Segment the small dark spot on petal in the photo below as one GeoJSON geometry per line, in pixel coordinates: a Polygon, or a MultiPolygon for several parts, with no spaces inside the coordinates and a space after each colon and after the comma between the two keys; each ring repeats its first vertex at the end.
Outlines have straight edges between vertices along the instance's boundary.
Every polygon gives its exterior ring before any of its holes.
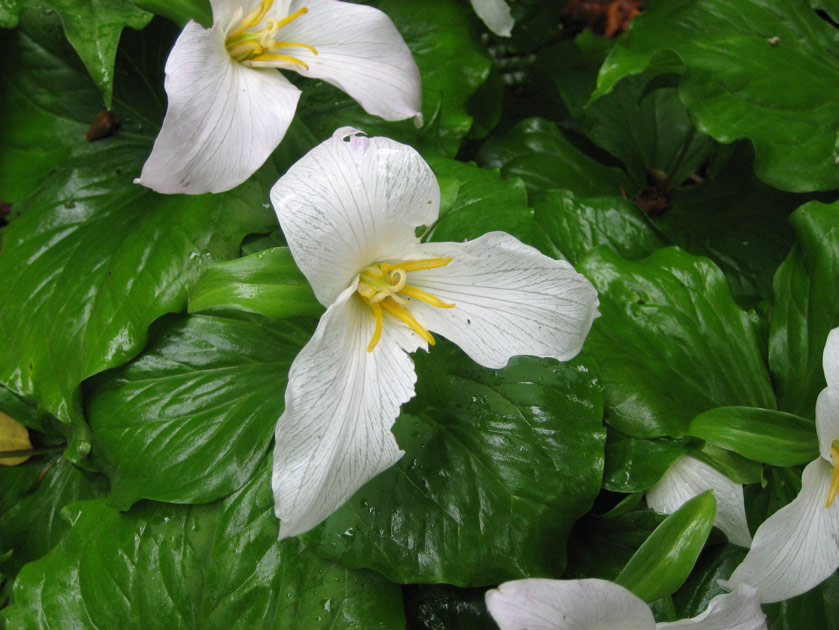
{"type": "Polygon", "coordinates": [[[467,317],[467,325],[471,325],[471,319],[468,319],[467,317]]]}

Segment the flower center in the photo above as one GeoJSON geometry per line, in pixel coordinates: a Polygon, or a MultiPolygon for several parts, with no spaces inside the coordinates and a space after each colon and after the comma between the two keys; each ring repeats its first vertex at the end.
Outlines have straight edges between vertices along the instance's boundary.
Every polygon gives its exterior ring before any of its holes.
{"type": "Polygon", "coordinates": [[[241,7],[236,10],[225,34],[225,46],[233,59],[250,67],[281,67],[289,62],[309,69],[308,65],[298,57],[276,52],[280,49],[298,47],[305,48],[317,56],[318,52],[313,46],[304,43],[279,41],[274,38],[281,28],[289,24],[308,12],[308,8],[304,7],[280,20],[271,18],[262,23],[274,0],[261,0],[260,4],[247,15],[242,17],[244,11],[241,7]]]}
{"type": "Polygon", "coordinates": [[[452,262],[452,257],[409,261],[396,264],[376,263],[365,268],[359,275],[357,293],[371,309],[377,326],[366,351],[372,352],[381,338],[383,325],[383,313],[387,311],[408,325],[431,345],[435,345],[435,340],[429,331],[420,324],[416,320],[405,307],[413,298],[439,308],[453,308],[455,304],[447,304],[435,296],[421,289],[407,284],[409,272],[445,266],[452,262]]]}
{"type": "Polygon", "coordinates": [[[829,490],[826,505],[829,509],[832,505],[839,489],[839,440],[834,440],[831,446],[830,454],[832,463],[832,481],[829,490]]]}

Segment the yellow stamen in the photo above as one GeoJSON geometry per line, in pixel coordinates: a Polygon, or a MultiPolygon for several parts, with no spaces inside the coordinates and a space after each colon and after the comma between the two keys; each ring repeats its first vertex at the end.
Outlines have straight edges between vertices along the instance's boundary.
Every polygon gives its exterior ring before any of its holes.
{"type": "Polygon", "coordinates": [[[408,325],[427,341],[431,345],[435,345],[436,342],[430,332],[417,322],[417,321],[404,307],[389,299],[387,299],[381,302],[381,308],[389,312],[408,325]]]}
{"type": "Polygon", "coordinates": [[[371,309],[375,322],[375,331],[366,351],[371,353],[381,339],[385,310],[409,326],[431,345],[436,345],[432,334],[416,320],[406,307],[412,299],[417,299],[430,305],[441,308],[452,308],[456,305],[446,303],[437,297],[417,287],[407,284],[409,272],[439,267],[447,265],[452,261],[451,257],[409,261],[395,264],[387,263],[376,263],[365,268],[359,275],[357,293],[371,309]]]}
{"type": "Polygon", "coordinates": [[[377,303],[372,303],[370,304],[375,320],[375,330],[367,349],[368,352],[372,352],[378,343],[381,337],[383,329],[383,315],[381,305],[377,303]]]}
{"type": "Polygon", "coordinates": [[[434,268],[448,265],[453,260],[450,256],[444,258],[440,258],[408,261],[401,263],[390,265],[382,265],[388,269],[401,269],[407,272],[434,268]]]}
{"type": "Polygon", "coordinates": [[[243,63],[256,65],[260,62],[273,61],[285,61],[302,66],[306,69],[309,69],[308,64],[295,57],[280,54],[269,53],[261,54],[245,59],[243,63]]]}
{"type": "Polygon", "coordinates": [[[832,481],[829,490],[826,505],[827,508],[831,507],[839,489],[839,441],[834,441],[830,451],[831,460],[833,465],[832,470],[832,481]]]}
{"type": "Polygon", "coordinates": [[[304,7],[282,19],[270,18],[263,23],[265,17],[273,4],[273,0],[261,0],[260,4],[246,16],[240,19],[242,12],[241,8],[234,13],[233,19],[226,32],[225,45],[234,60],[255,67],[277,67],[277,62],[291,63],[309,69],[309,65],[298,57],[276,53],[277,49],[302,47],[317,56],[318,50],[307,43],[297,42],[276,41],[274,37],[281,28],[289,24],[308,12],[308,8],[304,7]]]}
{"type": "Polygon", "coordinates": [[[452,308],[456,305],[446,303],[434,295],[416,287],[410,285],[406,285],[401,289],[401,293],[410,297],[418,299],[432,306],[440,308],[452,308]]]}

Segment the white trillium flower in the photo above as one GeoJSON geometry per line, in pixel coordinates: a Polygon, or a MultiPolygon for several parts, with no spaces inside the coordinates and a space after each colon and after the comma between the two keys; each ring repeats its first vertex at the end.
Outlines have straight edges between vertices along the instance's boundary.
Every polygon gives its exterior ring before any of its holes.
{"type": "Polygon", "coordinates": [[[623,587],[602,579],[558,580],[532,578],[508,582],[486,593],[486,602],[491,615],[502,630],[765,630],[767,627],[756,590],[744,584],[732,592],[713,597],[704,612],[696,617],[677,621],[656,623],[651,610],[645,602],[623,587]]]}
{"type": "Polygon", "coordinates": [[[367,112],[391,121],[414,117],[420,125],[421,81],[412,54],[394,25],[384,13],[372,7],[334,0],[211,0],[214,24],[209,30],[190,20],[171,51],[166,64],[165,87],[169,102],[163,125],[139,179],[134,181],[159,192],[195,194],[228,190],[243,182],[265,162],[284,136],[294,115],[300,91],[277,70],[293,70],[304,76],[327,81],[351,95],[367,112]]]}
{"type": "Polygon", "coordinates": [[[672,514],[689,500],[710,489],[714,494],[718,508],[714,524],[725,533],[731,543],[749,548],[751,540],[746,517],[742,485],[734,482],[711,466],[689,455],[685,455],[674,462],[656,484],[647,490],[646,495],[648,506],[659,513],[672,514]]]}
{"type": "Polygon", "coordinates": [[[509,6],[505,0],[471,0],[472,7],[477,14],[488,28],[497,35],[507,37],[511,36],[512,29],[514,26],[515,22],[511,14],[509,6]]]}
{"type": "Polygon", "coordinates": [[[839,327],[829,332],[823,356],[823,364],[827,386],[819,395],[816,405],[816,426],[820,447],[820,457],[807,465],[803,473],[801,491],[795,499],[772,515],[757,529],[751,549],[727,582],[720,583],[730,588],[745,582],[757,588],[764,603],[781,601],[805,593],[832,575],[839,565],[839,505],[834,504],[839,484],[839,327]]]}
{"type": "Polygon", "coordinates": [[[532,355],[567,360],[577,355],[597,313],[598,300],[593,285],[567,262],[552,259],[503,232],[493,232],[466,243],[420,243],[415,229],[434,224],[439,214],[440,190],[432,171],[414,149],[383,137],[367,138],[354,129],[344,127],[297,162],[274,186],[270,196],[295,261],[309,281],[318,300],[327,308],[314,334],[290,367],[284,411],[277,425],[272,482],[283,538],[303,533],[325,519],[367,481],[396,462],[403,455],[390,430],[403,404],[414,395],[415,371],[409,353],[436,343],[431,330],[448,338],[484,367],[503,368],[514,355],[532,355]]]}

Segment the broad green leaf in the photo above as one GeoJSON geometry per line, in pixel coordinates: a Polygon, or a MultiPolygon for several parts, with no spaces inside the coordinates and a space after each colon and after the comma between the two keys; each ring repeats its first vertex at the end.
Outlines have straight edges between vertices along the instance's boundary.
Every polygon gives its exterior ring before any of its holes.
{"type": "Polygon", "coordinates": [[[779,408],[790,413],[813,418],[816,398],[826,384],[822,364],[823,351],[828,332],[839,324],[839,294],[833,289],[839,282],[839,201],[828,205],[812,201],[793,213],[791,220],[798,242],[776,273],[774,282],[775,304],[771,320],[769,344],[769,363],[778,394],[779,408]]]}
{"type": "Polygon", "coordinates": [[[725,592],[717,581],[728,579],[734,570],[742,561],[746,554],[747,549],[731,544],[724,544],[706,547],[699,557],[690,576],[685,583],[672,597],[676,607],[678,618],[682,619],[694,617],[704,612],[712,598],[725,592]]]}
{"type": "Polygon", "coordinates": [[[483,146],[478,156],[478,163],[485,167],[500,169],[505,178],[521,177],[530,192],[558,188],[570,190],[576,195],[584,196],[621,195],[621,190],[632,190],[632,182],[623,170],[610,166],[606,166],[583,153],[564,136],[555,123],[539,118],[530,118],[522,121],[504,135],[491,138],[483,146]]]}
{"type": "Polygon", "coordinates": [[[209,0],[131,0],[140,8],[171,20],[180,26],[184,26],[189,20],[194,20],[208,28],[212,26],[213,21],[211,8],[209,0]]]}
{"type": "Polygon", "coordinates": [[[647,440],[625,438],[607,443],[605,451],[605,464],[603,480],[603,488],[615,492],[629,493],[644,491],[657,482],[673,462],[691,450],[692,445],[690,440],[669,440],[665,439],[647,440]]]}
{"type": "Polygon", "coordinates": [[[571,262],[576,265],[594,248],[604,245],[622,257],[634,260],[651,254],[660,248],[663,244],[650,222],[636,204],[625,198],[608,196],[596,197],[579,196],[568,190],[548,190],[529,195],[536,214],[536,218],[556,248],[571,262]]]}
{"type": "Polygon", "coordinates": [[[225,316],[190,316],[169,320],[154,329],[148,348],[134,361],[93,381],[86,413],[93,432],[93,453],[112,481],[111,504],[123,509],[144,498],[180,503],[205,503],[228,495],[248,481],[270,445],[275,425],[284,408],[284,390],[290,363],[309,338],[312,330],[292,324],[244,314],[231,313],[225,316]]]}
{"type": "Polygon", "coordinates": [[[5,413],[14,418],[23,425],[47,434],[61,433],[63,426],[55,417],[18,396],[8,389],[0,384],[0,411],[5,413]]]}
{"type": "Polygon", "coordinates": [[[798,630],[802,628],[815,628],[826,630],[839,630],[839,619],[836,614],[839,603],[839,576],[834,575],[817,587],[799,596],[774,604],[764,605],[763,609],[772,630],[798,630]]]}
{"type": "Polygon", "coordinates": [[[702,413],[691,421],[688,431],[690,435],[701,438],[720,447],[733,451],[752,460],[776,466],[794,466],[808,463],[818,456],[819,450],[815,427],[812,421],[779,411],[744,407],[723,407],[702,413]]]}
{"type": "Polygon", "coordinates": [[[60,18],[66,38],[70,42],[101,93],[105,109],[111,109],[114,77],[114,67],[119,40],[124,28],[141,29],[151,20],[152,14],[142,10],[132,2],[115,2],[111,0],[7,0],[0,4],[0,27],[11,28],[17,26],[21,12],[27,8],[36,7],[55,11],[60,18]]]}
{"type": "Polygon", "coordinates": [[[710,443],[704,443],[701,448],[692,453],[693,456],[715,468],[737,484],[753,484],[760,483],[763,479],[763,466],[759,463],[744,457],[734,452],[719,447],[710,443]]]}
{"type": "Polygon", "coordinates": [[[710,532],[716,515],[716,503],[712,491],[708,491],[687,502],[662,522],[632,557],[615,580],[617,584],[623,586],[645,601],[650,602],[672,594],[682,585],[692,570],[710,532]]]}
{"type": "Polygon", "coordinates": [[[586,102],[595,88],[597,73],[608,51],[603,41],[588,30],[576,38],[556,45],[543,54],[543,63],[547,66],[545,73],[550,75],[574,120],[574,127],[600,147],[621,160],[635,183],[634,193],[648,184],[647,175],[654,170],[666,174],[675,186],[695,173],[715,148],[715,143],[706,135],[697,133],[675,87],[663,86],[656,88],[651,85],[651,77],[647,75],[628,78],[618,84],[612,92],[586,107],[586,102]]]}
{"type": "Polygon", "coordinates": [[[225,308],[241,310],[280,319],[298,316],[319,316],[323,311],[323,306],[316,300],[308,282],[296,265],[287,247],[275,247],[233,260],[215,264],[205,269],[198,278],[189,295],[189,312],[193,313],[213,309],[225,308]]]}
{"type": "Polygon", "coordinates": [[[755,485],[745,487],[744,491],[747,517],[750,529],[753,533],[766,519],[793,500],[801,490],[801,468],[785,468],[767,467],[763,487],[755,485]]]}
{"type": "Polygon", "coordinates": [[[392,20],[411,49],[422,76],[422,110],[425,122],[421,129],[416,128],[413,121],[389,123],[367,113],[351,98],[336,88],[323,82],[306,81],[301,87],[303,91],[297,113],[318,139],[328,138],[336,128],[347,125],[359,128],[371,135],[384,135],[413,145],[425,153],[453,157],[472,124],[472,116],[467,113],[467,104],[471,96],[489,75],[491,63],[483,47],[470,30],[471,6],[456,0],[374,0],[366,3],[379,8],[392,20]]]}
{"type": "Polygon", "coordinates": [[[484,630],[493,627],[493,622],[485,603],[486,588],[462,589],[443,584],[437,585],[418,584],[405,587],[405,605],[409,626],[413,630],[484,630]]]}
{"type": "Polygon", "coordinates": [[[626,261],[605,248],[597,249],[577,266],[588,277],[599,291],[601,317],[597,319],[583,349],[598,360],[606,398],[606,418],[611,425],[631,437],[646,438],[665,436],[677,438],[685,436],[690,420],[701,412],[720,406],[739,405],[774,408],[775,403],[767,371],[762,359],[754,323],[733,301],[725,277],[709,260],[689,255],[678,248],[662,249],[642,261],[626,261]]]}
{"type": "Polygon", "coordinates": [[[559,253],[545,236],[545,232],[534,218],[534,210],[528,207],[526,190],[520,180],[508,181],[501,179],[498,172],[445,158],[433,158],[429,162],[436,174],[441,190],[441,216],[428,234],[428,239],[435,241],[461,241],[476,238],[490,231],[498,230],[507,232],[548,254],[555,256],[559,253]]]}
{"type": "MultiPolygon", "coordinates": [[[[29,200],[19,205],[22,214],[3,231],[3,248],[0,254],[0,277],[9,278],[0,288],[0,327],[20,331],[0,348],[0,381],[13,392],[36,402],[63,422],[82,427],[80,382],[86,378],[127,361],[144,346],[147,326],[162,314],[185,309],[189,287],[205,265],[237,255],[244,234],[271,229],[276,220],[263,206],[263,190],[253,182],[225,194],[184,197],[159,195],[131,183],[146,158],[151,138],[127,131],[89,145],[67,158],[29,200]]],[[[45,82],[51,71],[85,85],[87,81],[35,38],[45,36],[42,23],[13,34],[27,49],[15,72],[16,82],[24,81],[27,72],[40,64],[45,82]]],[[[54,113],[63,108],[81,113],[88,105],[49,92],[45,87],[37,103],[54,113]]],[[[135,82],[126,84],[129,112],[155,108],[154,97],[135,82]]],[[[75,459],[85,454],[87,435],[78,433],[67,455],[75,459]]],[[[37,117],[28,123],[36,124],[43,111],[27,102],[25,109],[37,117]]],[[[134,51],[143,58],[142,49],[129,47],[126,64],[134,51]]]]}
{"type": "Polygon", "coordinates": [[[651,68],[670,71],[679,66],[683,69],[678,91],[698,129],[724,143],[748,137],[756,148],[756,174],[765,182],[787,191],[834,190],[839,182],[839,172],[833,158],[839,157],[839,104],[833,96],[839,77],[839,56],[836,27],[818,17],[806,0],[792,0],[779,4],[773,0],[660,0],[648,2],[647,10],[635,20],[628,36],[613,49],[600,71],[595,99],[611,91],[622,78],[651,68]]]}
{"type": "MultiPolygon", "coordinates": [[[[526,358],[514,358],[506,369],[495,371],[479,368],[459,353],[445,361],[451,380],[451,397],[447,405],[401,415],[394,428],[398,444],[407,452],[395,466],[373,479],[321,525],[302,537],[306,545],[348,566],[372,568],[398,582],[444,582],[461,586],[479,586],[535,575],[560,575],[565,562],[565,541],[574,522],[589,509],[601,483],[603,440],[601,396],[591,362],[577,360],[566,364],[526,358]]],[[[438,344],[434,352],[447,350],[438,344]]]]}
{"type": "Polygon", "coordinates": [[[794,235],[788,221],[789,214],[804,201],[801,195],[793,195],[775,190],[757,180],[752,173],[752,159],[748,147],[739,147],[718,175],[710,174],[706,180],[695,185],[678,187],[672,193],[670,210],[651,219],[651,223],[675,244],[695,254],[710,257],[726,275],[735,299],[747,298],[752,301],[771,298],[773,274],[793,243],[794,235]]]}
{"type": "Polygon", "coordinates": [[[39,472],[39,480],[27,495],[23,496],[2,513],[2,537],[0,541],[0,551],[13,551],[12,556],[3,565],[4,570],[13,575],[26,563],[36,560],[53,548],[69,528],[67,522],[59,516],[61,509],[76,501],[103,497],[107,491],[107,482],[104,477],[81,470],[61,456],[48,459],[39,457],[26,464],[39,472]]]}
{"type": "Polygon", "coordinates": [[[278,522],[274,516],[268,466],[263,466],[260,473],[244,488],[223,502],[193,507],[146,502],[123,514],[102,500],[75,503],[64,512],[73,527],[53,552],[23,568],[15,585],[14,604],[6,610],[8,630],[56,627],[68,630],[99,628],[190,630],[197,628],[251,629],[353,629],[394,630],[405,627],[400,588],[372,573],[348,570],[307,551],[295,540],[277,544],[278,522]]]}
{"type": "Polygon", "coordinates": [[[593,577],[614,581],[625,565],[663,519],[650,510],[638,510],[615,516],[596,517],[589,514],[582,518],[573,528],[568,544],[569,559],[567,572],[563,577],[579,579],[593,577]]]}

